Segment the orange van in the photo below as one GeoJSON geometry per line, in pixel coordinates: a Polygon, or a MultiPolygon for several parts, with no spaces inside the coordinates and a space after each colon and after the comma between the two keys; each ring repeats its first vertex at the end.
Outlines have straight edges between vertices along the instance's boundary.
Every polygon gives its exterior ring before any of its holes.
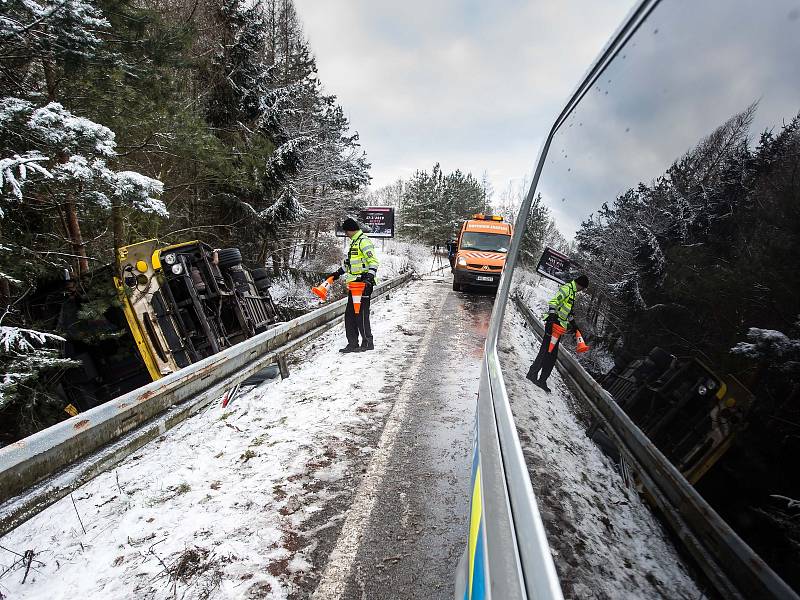
{"type": "Polygon", "coordinates": [[[475,214],[472,219],[465,221],[460,230],[457,239],[450,247],[450,259],[453,275],[453,290],[460,291],[466,286],[484,287],[497,289],[510,246],[513,229],[511,224],[504,222],[501,216],[475,214]]]}

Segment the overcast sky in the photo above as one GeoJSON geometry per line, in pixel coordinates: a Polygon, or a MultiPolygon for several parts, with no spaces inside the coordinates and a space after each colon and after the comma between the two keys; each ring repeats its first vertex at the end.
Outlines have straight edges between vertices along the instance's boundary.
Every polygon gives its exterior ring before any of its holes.
{"type": "Polygon", "coordinates": [[[400,2],[379,0],[295,0],[327,91],[338,96],[372,163],[373,186],[380,187],[440,162],[445,172],[459,168],[479,176],[487,170],[496,192],[501,192],[512,178],[522,178],[530,172],[540,144],[562,104],[632,5],[634,0],[506,0],[491,2],[472,0],[405,0],[400,2]]]}

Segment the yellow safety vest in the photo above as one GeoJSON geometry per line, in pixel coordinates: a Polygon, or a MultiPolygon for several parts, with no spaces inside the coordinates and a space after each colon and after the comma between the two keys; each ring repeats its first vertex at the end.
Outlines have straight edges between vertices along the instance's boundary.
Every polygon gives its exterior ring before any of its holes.
{"type": "MultiPolygon", "coordinates": [[[[565,284],[560,287],[557,294],[548,302],[549,306],[554,307],[560,323],[562,327],[567,327],[568,323],[568,318],[572,311],[574,305],[577,288],[574,280],[565,284]]],[[[544,313],[543,319],[547,319],[548,313],[544,313]]]]}
{"type": "Polygon", "coordinates": [[[379,262],[376,256],[374,244],[362,231],[359,231],[352,237],[347,259],[346,257],[344,267],[346,280],[348,283],[357,279],[361,275],[369,271],[376,277],[379,262]]]}

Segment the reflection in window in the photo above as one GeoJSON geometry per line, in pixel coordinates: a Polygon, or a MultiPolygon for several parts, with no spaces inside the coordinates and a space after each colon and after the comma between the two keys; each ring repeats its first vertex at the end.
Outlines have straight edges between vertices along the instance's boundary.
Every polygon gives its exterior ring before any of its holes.
{"type": "MultiPolygon", "coordinates": [[[[798,511],[775,497],[800,488],[800,471],[787,457],[800,453],[800,277],[796,274],[800,247],[800,119],[800,12],[796,2],[687,2],[663,1],[561,126],[552,143],[523,240],[520,272],[514,276],[530,292],[538,282],[530,273],[545,245],[564,250],[591,278],[590,298],[578,303],[577,312],[592,339],[593,351],[580,358],[600,380],[611,366],[617,371],[659,347],[676,356],[695,356],[733,387],[737,381],[755,397],[750,407],[740,395],[712,418],[725,420],[736,432],[728,452],[698,481],[697,488],[775,570],[791,584],[800,589],[799,554],[789,539],[800,539],[798,511]],[[547,242],[559,238],[545,227],[551,215],[567,247],[547,242]]],[[[688,431],[701,425],[693,422],[681,424],[688,431]]],[[[712,420],[711,409],[697,413],[712,420]]]]}

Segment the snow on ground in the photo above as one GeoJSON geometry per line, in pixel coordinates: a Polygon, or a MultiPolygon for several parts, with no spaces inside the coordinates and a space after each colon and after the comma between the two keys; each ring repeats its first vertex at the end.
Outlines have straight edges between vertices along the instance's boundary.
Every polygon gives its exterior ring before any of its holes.
{"type": "Polygon", "coordinates": [[[325,509],[352,494],[352,478],[361,473],[372,449],[367,445],[380,429],[391,404],[380,399],[402,381],[404,361],[419,341],[414,284],[374,304],[372,323],[378,352],[349,355],[346,362],[337,350],[346,343],[341,323],[294,357],[289,380],[268,382],[235,400],[224,411],[218,402],[138,451],[113,470],[101,475],[0,540],[0,597],[11,599],[206,599],[285,598],[299,595],[319,573],[309,573],[319,535],[341,525],[342,513],[325,509]],[[29,549],[36,553],[26,580],[21,556],[29,549]]]}
{"type": "MultiPolygon", "coordinates": [[[[661,525],[636,493],[626,487],[610,461],[587,436],[575,414],[574,399],[555,369],[548,382],[553,391],[549,395],[524,378],[541,342],[528,328],[513,303],[509,302],[499,348],[504,376],[524,453],[558,573],[567,598],[594,599],[623,599],[643,598],[696,599],[704,597],[696,586],[661,525]]],[[[548,284],[529,290],[529,305],[537,311],[552,295],[556,286],[548,284]]]]}
{"type": "MultiPolygon", "coordinates": [[[[327,534],[334,537],[391,404],[388,400],[403,379],[405,364],[419,343],[418,292],[414,284],[373,305],[373,327],[379,352],[351,355],[345,361],[337,351],[345,342],[341,324],[295,355],[289,380],[268,382],[237,399],[224,411],[218,402],[138,451],[114,470],[103,474],[0,540],[0,596],[11,599],[208,599],[289,598],[305,596],[319,576],[318,546],[327,534]],[[28,577],[22,557],[29,549],[34,552],[28,577]]],[[[499,349],[523,447],[565,593],[568,598],[701,598],[699,593],[661,527],[636,494],[625,488],[609,461],[586,436],[571,407],[574,402],[556,371],[550,379],[555,393],[546,395],[523,378],[539,344],[510,304],[499,349]]],[[[386,263],[401,264],[406,257],[419,266],[432,257],[421,247],[387,244],[386,263]]],[[[553,293],[555,284],[528,289],[530,301],[541,307],[553,293]]]]}
{"type": "MultiPolygon", "coordinates": [[[[378,278],[380,282],[410,271],[420,275],[426,274],[440,266],[449,267],[446,254],[434,256],[432,247],[412,241],[393,239],[374,239],[379,262],[378,278]]],[[[317,306],[319,299],[311,292],[309,283],[302,278],[289,276],[274,279],[270,286],[270,293],[275,303],[296,307],[312,308],[317,306]]],[[[330,294],[331,299],[343,298],[346,292],[343,277],[334,286],[330,294]]],[[[300,268],[308,269],[312,268],[333,273],[339,266],[339,263],[332,262],[326,265],[299,265],[300,268]]],[[[330,242],[341,245],[343,257],[346,249],[346,242],[341,238],[332,238],[330,242]]]]}
{"type": "MultiPolygon", "coordinates": [[[[305,310],[315,308],[319,303],[319,299],[311,292],[311,287],[318,284],[310,284],[303,279],[288,275],[286,276],[272,279],[269,288],[270,295],[275,303],[281,306],[287,306],[293,308],[305,310]]],[[[344,290],[339,290],[340,298],[344,290]]]]}
{"type": "Polygon", "coordinates": [[[449,269],[446,250],[443,246],[439,248],[439,253],[435,254],[432,246],[406,240],[392,239],[375,241],[381,263],[380,277],[390,277],[410,270],[419,275],[425,275],[443,266],[449,269]]]}

